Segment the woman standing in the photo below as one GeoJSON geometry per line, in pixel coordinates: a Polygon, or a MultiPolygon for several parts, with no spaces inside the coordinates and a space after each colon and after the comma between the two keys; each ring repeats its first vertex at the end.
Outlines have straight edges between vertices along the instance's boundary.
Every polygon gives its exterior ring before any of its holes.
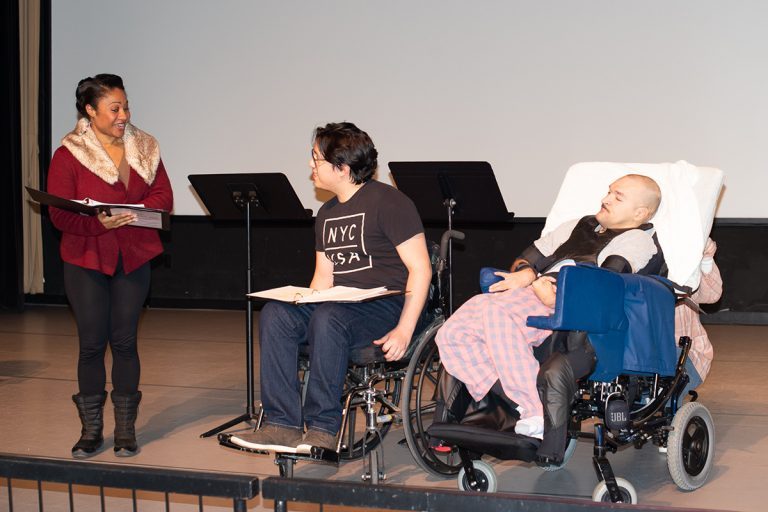
{"type": "MultiPolygon", "coordinates": [[[[106,374],[104,358],[108,343],[112,354],[112,400],[115,412],[114,451],[117,456],[133,456],[138,450],[135,433],[135,422],[141,395],[139,388],[140,365],[137,349],[138,318],[150,285],[150,260],[163,251],[157,230],[131,226],[136,219],[134,214],[86,216],[50,207],[50,219],[62,233],[60,249],[64,267],[63,274],[66,294],[75,316],[79,335],[78,394],[72,396],[82,424],[81,437],[71,450],[74,457],[83,458],[94,454],[103,444],[103,410],[106,399],[106,374]]],[[[130,111],[122,80],[118,75],[100,74],[80,81],[76,90],[76,105],[79,119],[74,130],[63,138],[51,161],[47,187],[50,193],[64,198],[81,200],[87,198],[106,203],[141,204],[147,207],[171,211],[173,203],[171,186],[161,159],[157,140],[130,124],[130,111]]]]}

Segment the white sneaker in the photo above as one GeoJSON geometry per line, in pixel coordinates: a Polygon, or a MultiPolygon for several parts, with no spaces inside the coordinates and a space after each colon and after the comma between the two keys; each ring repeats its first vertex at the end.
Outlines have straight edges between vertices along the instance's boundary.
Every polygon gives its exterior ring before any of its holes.
{"type": "Polygon", "coordinates": [[[543,416],[533,416],[519,420],[518,420],[515,426],[515,432],[518,434],[543,440],[544,424],[543,416]]]}

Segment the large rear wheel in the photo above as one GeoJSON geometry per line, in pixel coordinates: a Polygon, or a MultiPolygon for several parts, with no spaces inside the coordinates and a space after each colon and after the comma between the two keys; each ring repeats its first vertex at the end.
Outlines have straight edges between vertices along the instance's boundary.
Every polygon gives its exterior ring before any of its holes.
{"type": "Polygon", "coordinates": [[[430,474],[445,477],[456,475],[462,467],[462,461],[456,448],[445,446],[437,448],[431,445],[431,440],[426,430],[432,424],[435,407],[434,394],[441,369],[438,350],[434,340],[435,334],[441,325],[436,325],[422,340],[413,352],[403,383],[401,405],[405,435],[408,447],[417,465],[430,474]]]}

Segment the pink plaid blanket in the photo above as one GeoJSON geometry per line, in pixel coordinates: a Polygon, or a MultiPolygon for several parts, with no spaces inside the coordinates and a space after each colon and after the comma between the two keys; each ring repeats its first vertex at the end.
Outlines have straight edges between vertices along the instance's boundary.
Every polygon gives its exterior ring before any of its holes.
{"type": "Polygon", "coordinates": [[[549,315],[553,310],[541,303],[530,286],[522,289],[478,295],[469,300],[454,313],[439,331],[436,338],[442,364],[449,373],[463,382],[474,399],[479,400],[486,395],[496,380],[500,380],[504,392],[521,407],[521,418],[544,415],[536,387],[536,381],[539,365],[532,352],[533,347],[538,346],[552,331],[526,327],[526,318],[531,315],[549,315]]]}

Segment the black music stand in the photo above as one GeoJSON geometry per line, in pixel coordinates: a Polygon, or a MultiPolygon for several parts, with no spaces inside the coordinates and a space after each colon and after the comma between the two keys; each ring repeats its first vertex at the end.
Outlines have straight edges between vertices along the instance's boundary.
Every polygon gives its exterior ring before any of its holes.
{"type": "MultiPolygon", "coordinates": [[[[391,162],[389,167],[396,186],[412,200],[424,222],[437,222],[447,219],[448,230],[453,230],[453,222],[481,223],[506,223],[512,220],[514,213],[508,212],[491,166],[488,162],[478,161],[459,162],[455,161],[391,162]]],[[[452,250],[452,239],[449,238],[448,252],[449,314],[453,313],[452,250]]]]}
{"type": "MultiPolygon", "coordinates": [[[[285,175],[281,173],[253,173],[249,174],[204,174],[187,176],[193,187],[214,220],[246,220],[246,248],[247,252],[246,267],[247,277],[246,281],[247,293],[252,293],[252,265],[251,220],[306,220],[311,218],[311,211],[305,210],[285,175]]],[[[245,413],[219,426],[200,435],[200,437],[210,437],[241,422],[250,422],[256,418],[254,389],[253,344],[253,305],[251,300],[246,297],[246,355],[247,401],[245,413]]]]}

